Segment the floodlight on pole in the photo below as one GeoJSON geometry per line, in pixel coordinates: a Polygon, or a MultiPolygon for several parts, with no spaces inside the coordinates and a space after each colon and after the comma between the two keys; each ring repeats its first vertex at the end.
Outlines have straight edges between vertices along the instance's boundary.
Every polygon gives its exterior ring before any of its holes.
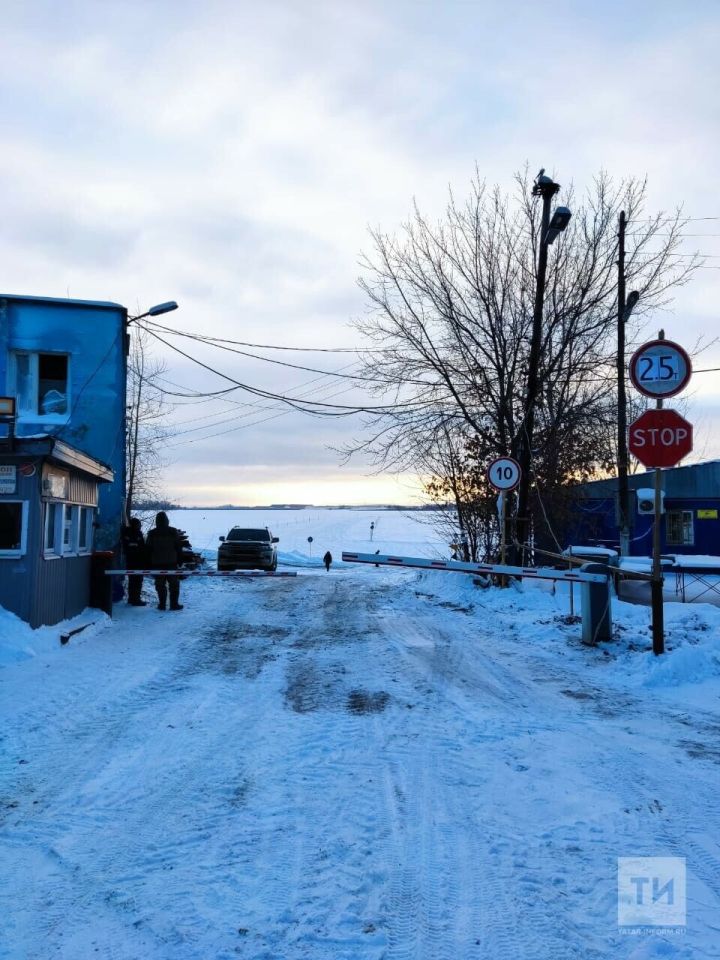
{"type": "Polygon", "coordinates": [[[552,244],[559,234],[566,229],[572,215],[568,207],[564,206],[558,206],[555,210],[548,227],[545,238],[546,244],[552,244]]]}

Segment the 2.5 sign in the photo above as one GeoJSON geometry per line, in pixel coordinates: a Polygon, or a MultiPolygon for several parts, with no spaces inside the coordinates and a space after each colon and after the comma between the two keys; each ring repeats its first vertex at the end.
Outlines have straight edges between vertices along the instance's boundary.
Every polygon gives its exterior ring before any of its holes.
{"type": "Polygon", "coordinates": [[[503,457],[495,460],[488,466],[488,479],[490,483],[497,491],[506,492],[513,490],[520,483],[520,465],[516,460],[510,457],[503,457]]]}
{"type": "Polygon", "coordinates": [[[631,380],[636,389],[646,396],[658,399],[672,397],[684,389],[691,377],[691,361],[685,350],[677,344],[666,340],[655,340],[642,345],[632,356],[629,367],[631,380]]]}

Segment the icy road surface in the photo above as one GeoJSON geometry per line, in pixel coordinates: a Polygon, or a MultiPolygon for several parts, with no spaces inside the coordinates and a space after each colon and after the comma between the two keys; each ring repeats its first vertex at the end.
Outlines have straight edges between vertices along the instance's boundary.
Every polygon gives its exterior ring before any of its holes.
{"type": "MultiPolygon", "coordinates": [[[[467,579],[368,568],[302,572],[296,580],[186,583],[181,614],[117,605],[114,623],[53,653],[12,665],[2,672],[0,719],[4,749],[0,956],[25,960],[278,958],[550,960],[720,956],[720,903],[718,687],[710,669],[690,692],[632,673],[629,659],[579,646],[579,626],[562,622],[567,606],[545,592],[473,591],[467,579]],[[622,935],[617,926],[616,857],[639,855],[688,858],[688,927],[684,935],[622,935]]],[[[684,637],[707,639],[712,634],[698,609],[682,608],[676,616],[684,637]]],[[[625,633],[646,611],[630,607],[625,633]]],[[[632,654],[645,671],[657,669],[641,654],[632,654]]],[[[669,659],[656,670],[677,669],[669,659]]]]}

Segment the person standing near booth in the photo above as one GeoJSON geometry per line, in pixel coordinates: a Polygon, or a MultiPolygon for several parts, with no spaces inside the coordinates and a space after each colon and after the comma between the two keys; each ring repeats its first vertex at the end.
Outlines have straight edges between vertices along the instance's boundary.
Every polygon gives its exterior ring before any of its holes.
{"type": "MultiPolygon", "coordinates": [[[[142,569],[146,563],[146,547],[140,519],[134,516],[129,522],[128,526],[123,528],[122,539],[126,564],[128,569],[142,569]]],[[[143,606],[148,605],[141,599],[141,593],[143,582],[143,575],[128,575],[128,605],[143,606]]]]}
{"type": "MultiPolygon", "coordinates": [[[[147,539],[147,550],[150,566],[154,569],[177,570],[182,561],[182,541],[178,530],[169,525],[169,520],[165,512],[161,511],[156,516],[156,527],[149,532],[147,539]]],[[[158,597],[158,609],[163,610],[167,608],[168,592],[170,603],[170,610],[183,610],[183,605],[179,603],[180,581],[178,575],[164,574],[155,576],[155,586],[158,597]]]]}

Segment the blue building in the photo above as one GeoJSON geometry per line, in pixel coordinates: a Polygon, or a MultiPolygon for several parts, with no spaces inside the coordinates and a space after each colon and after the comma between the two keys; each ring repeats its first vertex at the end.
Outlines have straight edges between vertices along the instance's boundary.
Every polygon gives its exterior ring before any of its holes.
{"type": "MultiPolygon", "coordinates": [[[[0,441],[0,604],[34,627],[70,618],[91,604],[107,608],[108,584],[98,567],[99,556],[93,555],[99,491],[113,481],[112,471],[105,465],[58,439],[46,436],[16,440],[3,429],[0,441]]],[[[9,427],[4,416],[0,421],[0,427],[9,427]]]]}
{"type": "MultiPolygon", "coordinates": [[[[661,551],[668,554],[705,555],[720,556],[720,460],[666,469],[662,472],[663,512],[661,523],[661,551]]],[[[569,544],[594,544],[618,547],[618,482],[616,478],[582,484],[577,487],[569,544]]],[[[630,502],[628,512],[631,527],[630,556],[650,556],[652,549],[654,471],[629,476],[630,502]]]]}
{"type": "Polygon", "coordinates": [[[49,437],[84,454],[108,469],[99,488],[94,543],[96,549],[115,549],[118,544],[123,515],[125,484],[126,376],[128,340],[126,308],[115,303],[27,296],[0,295],[0,395],[16,398],[15,436],[19,439],[49,437]]]}

